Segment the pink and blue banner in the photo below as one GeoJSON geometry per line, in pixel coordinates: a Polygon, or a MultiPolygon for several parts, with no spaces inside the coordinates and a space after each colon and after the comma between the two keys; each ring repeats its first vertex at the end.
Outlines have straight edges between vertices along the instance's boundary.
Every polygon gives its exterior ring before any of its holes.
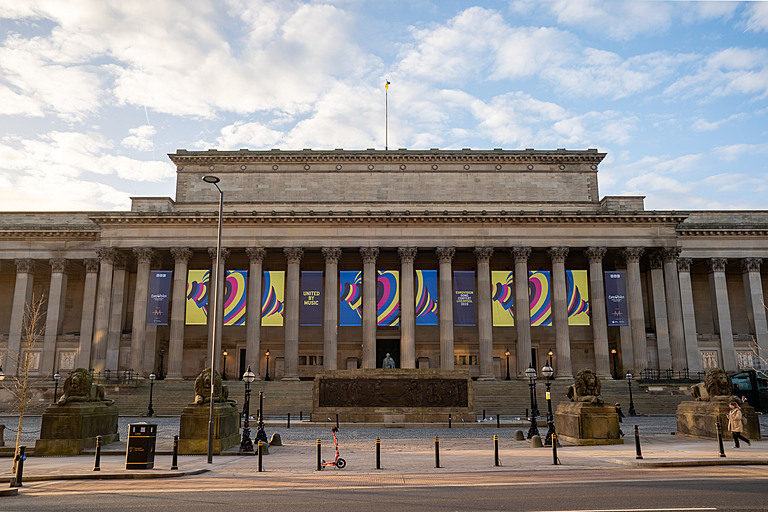
{"type": "Polygon", "coordinates": [[[416,270],[416,302],[415,309],[416,325],[429,325],[433,326],[438,325],[437,282],[437,270],[416,270]]]}
{"type": "Polygon", "coordinates": [[[284,307],[285,275],[285,271],[264,271],[263,276],[262,317],[262,326],[282,326],[284,322],[284,307]]]}
{"type": "Polygon", "coordinates": [[[340,291],[339,302],[339,326],[362,326],[362,271],[340,271],[339,286],[340,291]]]}
{"type": "Polygon", "coordinates": [[[173,275],[173,271],[151,271],[150,274],[147,311],[147,325],[168,325],[169,299],[173,275]]]}
{"type": "Polygon", "coordinates": [[[454,325],[459,326],[476,326],[475,298],[475,271],[453,271],[454,321],[454,325]]]}
{"type": "Polygon", "coordinates": [[[245,325],[246,313],[247,271],[226,271],[227,276],[225,281],[224,302],[224,325],[245,325]]]}
{"type": "Polygon", "coordinates": [[[550,275],[550,271],[529,271],[529,294],[530,308],[531,326],[552,326],[552,321],[551,308],[550,275]]]}
{"type": "Polygon", "coordinates": [[[493,326],[514,326],[514,280],[512,271],[491,271],[491,277],[492,281],[491,286],[491,291],[493,326]]]}
{"type": "Polygon", "coordinates": [[[590,308],[588,300],[588,274],[586,270],[566,270],[567,288],[568,318],[569,325],[590,325],[590,308]]]}
{"type": "Polygon", "coordinates": [[[395,326],[399,325],[399,316],[400,312],[399,303],[399,271],[378,271],[377,286],[377,326],[395,326]]]}
{"type": "Polygon", "coordinates": [[[323,271],[301,271],[301,278],[300,318],[300,326],[321,326],[323,317],[322,300],[323,271]]]}

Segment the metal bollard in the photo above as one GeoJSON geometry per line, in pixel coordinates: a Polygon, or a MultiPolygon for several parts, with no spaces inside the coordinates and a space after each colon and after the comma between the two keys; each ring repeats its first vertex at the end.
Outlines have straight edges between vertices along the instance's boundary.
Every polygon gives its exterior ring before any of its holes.
{"type": "Polygon", "coordinates": [[[452,415],[450,414],[448,414],[448,427],[449,429],[452,428],[452,415]]]}
{"type": "Polygon", "coordinates": [[[173,470],[178,470],[178,439],[179,441],[178,435],[174,435],[173,449],[172,464],[170,469],[173,470]]]}
{"type": "Polygon", "coordinates": [[[263,472],[262,458],[263,448],[263,441],[259,441],[258,444],[258,462],[257,460],[258,466],[258,472],[263,472]]]}
{"type": "Polygon", "coordinates": [[[381,469],[380,450],[380,440],[378,437],[376,440],[376,469],[379,470],[381,469]]]}
{"type": "Polygon", "coordinates": [[[439,438],[435,436],[435,466],[436,468],[440,468],[439,447],[439,438]]]}
{"type": "Polygon", "coordinates": [[[497,418],[497,428],[500,428],[500,415],[497,415],[496,420],[497,418]]]}
{"type": "Polygon", "coordinates": [[[100,459],[101,455],[102,437],[101,435],[97,435],[96,440],[96,449],[94,465],[93,471],[100,471],[100,459]]]}
{"type": "Polygon", "coordinates": [[[26,457],[25,453],[26,445],[20,445],[18,454],[16,456],[16,474],[14,479],[10,483],[10,487],[22,487],[23,485],[22,481],[23,477],[23,464],[26,457]]]}
{"type": "Polygon", "coordinates": [[[482,418],[484,422],[486,419],[486,411],[484,408],[482,411],[482,418]]]}
{"type": "Polygon", "coordinates": [[[557,437],[556,433],[553,432],[551,437],[552,441],[553,455],[553,465],[559,465],[560,463],[558,459],[557,452],[557,446],[558,444],[557,437]]]}
{"type": "Polygon", "coordinates": [[[323,468],[322,464],[321,447],[321,441],[319,438],[317,441],[317,471],[322,471],[323,468]]]}
{"type": "Polygon", "coordinates": [[[336,427],[338,430],[339,426],[339,415],[337,412],[335,416],[336,420],[336,427]]]}
{"type": "Polygon", "coordinates": [[[643,459],[641,448],[638,426],[639,425],[634,425],[634,435],[635,439],[636,455],[636,459],[641,460],[643,459]]]}
{"type": "Polygon", "coordinates": [[[303,411],[300,411],[300,421],[303,421],[303,411]]]}
{"type": "Polygon", "coordinates": [[[287,413],[287,429],[290,429],[290,420],[291,416],[290,413],[287,413]]]}
{"type": "Polygon", "coordinates": [[[498,437],[496,434],[494,437],[494,466],[500,466],[499,455],[499,450],[498,437]]]}
{"type": "Polygon", "coordinates": [[[720,421],[716,421],[716,429],[717,437],[719,448],[719,456],[722,457],[726,457],[724,450],[722,434],[722,427],[720,421]]]}

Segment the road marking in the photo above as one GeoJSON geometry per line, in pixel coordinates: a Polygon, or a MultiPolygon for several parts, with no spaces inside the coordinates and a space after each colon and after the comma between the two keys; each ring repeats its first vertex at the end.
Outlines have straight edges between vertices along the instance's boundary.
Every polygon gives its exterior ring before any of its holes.
{"type": "Polygon", "coordinates": [[[563,510],[553,511],[549,510],[545,511],[535,511],[538,512],[666,512],[689,511],[701,511],[718,510],[713,507],[702,507],[682,508],[676,507],[674,508],[655,508],[633,509],[585,509],[563,510]]]}

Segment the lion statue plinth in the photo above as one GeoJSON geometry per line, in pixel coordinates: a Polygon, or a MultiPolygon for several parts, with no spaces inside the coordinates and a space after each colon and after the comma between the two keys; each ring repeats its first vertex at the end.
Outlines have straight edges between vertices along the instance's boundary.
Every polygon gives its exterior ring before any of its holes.
{"type": "Polygon", "coordinates": [[[699,401],[728,402],[733,400],[739,403],[742,401],[733,395],[733,386],[732,382],[724,370],[719,368],[712,368],[706,371],[704,382],[690,387],[691,393],[695,400],[699,401]]]}
{"type": "Polygon", "coordinates": [[[599,378],[592,369],[582,369],[575,375],[574,384],[570,385],[567,392],[567,397],[573,402],[578,402],[600,404],[603,402],[599,397],[601,389],[601,383],[599,378]]]}
{"type": "MultiPolygon", "coordinates": [[[[210,401],[211,379],[211,369],[207,368],[198,375],[195,381],[195,404],[203,404],[210,401]]],[[[215,372],[214,395],[214,402],[232,402],[228,400],[228,387],[223,384],[221,373],[215,372]]]]}
{"type": "Polygon", "coordinates": [[[78,368],[72,372],[70,376],[65,381],[63,387],[63,394],[60,399],[56,402],[59,405],[64,405],[75,402],[105,402],[111,405],[115,401],[105,398],[105,390],[103,385],[93,383],[93,378],[90,372],[83,368],[78,368]]]}

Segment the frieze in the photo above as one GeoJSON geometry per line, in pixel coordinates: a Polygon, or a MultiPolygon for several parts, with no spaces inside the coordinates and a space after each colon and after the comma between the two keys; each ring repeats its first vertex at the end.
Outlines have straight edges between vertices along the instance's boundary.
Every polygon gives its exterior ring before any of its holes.
{"type": "Polygon", "coordinates": [[[319,384],[319,407],[467,407],[469,400],[468,384],[466,379],[421,379],[411,378],[389,379],[320,379],[319,384]]]}

